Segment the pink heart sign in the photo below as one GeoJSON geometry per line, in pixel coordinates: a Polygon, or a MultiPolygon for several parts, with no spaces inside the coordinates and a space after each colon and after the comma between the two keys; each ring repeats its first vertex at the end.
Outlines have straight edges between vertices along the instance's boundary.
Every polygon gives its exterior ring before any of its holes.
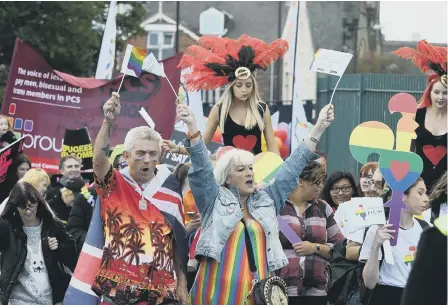
{"type": "Polygon", "coordinates": [[[393,176],[397,182],[401,181],[407,174],[410,170],[410,166],[409,162],[405,161],[399,162],[401,161],[395,160],[394,160],[390,162],[390,169],[393,176]]]}

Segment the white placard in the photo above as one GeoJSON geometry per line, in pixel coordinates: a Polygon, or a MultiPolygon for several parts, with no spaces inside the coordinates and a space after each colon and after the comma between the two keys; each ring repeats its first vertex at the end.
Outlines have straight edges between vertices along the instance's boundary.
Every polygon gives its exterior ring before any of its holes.
{"type": "Polygon", "coordinates": [[[143,107],[139,110],[140,115],[141,115],[148,125],[149,126],[153,129],[155,129],[155,124],[149,115],[143,107]]]}
{"type": "Polygon", "coordinates": [[[349,205],[349,209],[346,210],[346,214],[347,214],[349,218],[350,228],[349,233],[352,233],[361,229],[375,225],[382,225],[386,224],[385,214],[384,209],[382,198],[378,197],[374,197],[370,198],[366,197],[361,197],[357,198],[352,198],[349,205]]]}
{"type": "Polygon", "coordinates": [[[374,198],[362,197],[360,198],[353,198],[350,201],[340,204],[334,215],[335,220],[339,227],[342,234],[347,238],[354,241],[358,241],[363,238],[358,231],[364,232],[364,229],[373,225],[382,225],[386,223],[383,203],[381,198],[374,198]]]}
{"type": "Polygon", "coordinates": [[[353,55],[349,53],[345,53],[321,48],[315,53],[313,62],[311,64],[310,70],[316,72],[339,76],[343,75],[353,56],[353,55]]]}

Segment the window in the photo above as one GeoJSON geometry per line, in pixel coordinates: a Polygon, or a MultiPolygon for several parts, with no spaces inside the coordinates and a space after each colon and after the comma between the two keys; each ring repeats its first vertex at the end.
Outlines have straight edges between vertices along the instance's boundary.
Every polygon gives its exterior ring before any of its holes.
{"type": "Polygon", "coordinates": [[[221,87],[214,90],[201,90],[202,95],[202,99],[203,103],[206,103],[212,106],[216,104],[223,93],[225,89],[224,87],[221,87]]]}
{"type": "Polygon", "coordinates": [[[169,57],[173,56],[175,52],[174,48],[175,38],[175,32],[167,31],[152,31],[148,33],[148,47],[149,51],[153,53],[158,60],[160,61],[169,57]]]}

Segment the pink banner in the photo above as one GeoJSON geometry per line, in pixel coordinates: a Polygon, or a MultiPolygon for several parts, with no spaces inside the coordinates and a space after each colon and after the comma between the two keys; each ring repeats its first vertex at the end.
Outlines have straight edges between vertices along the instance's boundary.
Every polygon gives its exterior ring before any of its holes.
{"type": "MultiPolygon", "coordinates": [[[[9,117],[15,133],[28,136],[24,144],[24,152],[31,159],[33,167],[42,168],[52,174],[58,172],[59,163],[65,130],[87,127],[94,143],[94,138],[98,132],[103,120],[102,107],[113,91],[117,91],[121,80],[121,75],[113,80],[98,80],[91,78],[80,78],[54,70],[49,65],[32,47],[20,39],[16,39],[15,47],[1,112],[9,117]]],[[[166,79],[145,72],[140,78],[130,77],[125,77],[120,93],[121,99],[121,114],[113,131],[111,140],[113,146],[124,142],[124,137],[129,129],[146,124],[138,112],[141,107],[145,108],[155,123],[155,129],[162,134],[162,138],[169,138],[173,130],[175,119],[176,98],[166,79]]],[[[163,61],[165,72],[176,90],[178,90],[180,79],[180,71],[176,67],[180,59],[180,54],[163,61]]]]}

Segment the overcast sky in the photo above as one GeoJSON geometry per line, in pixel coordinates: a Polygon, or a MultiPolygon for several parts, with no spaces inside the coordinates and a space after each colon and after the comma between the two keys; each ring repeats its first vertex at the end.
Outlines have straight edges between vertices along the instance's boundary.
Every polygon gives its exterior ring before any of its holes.
{"type": "Polygon", "coordinates": [[[447,1],[380,1],[380,22],[382,27],[382,32],[385,36],[385,40],[393,40],[408,41],[413,40],[414,33],[417,34],[417,39],[426,39],[430,42],[437,43],[446,43],[448,40],[447,35],[448,21],[447,12],[448,8],[447,1]]]}

